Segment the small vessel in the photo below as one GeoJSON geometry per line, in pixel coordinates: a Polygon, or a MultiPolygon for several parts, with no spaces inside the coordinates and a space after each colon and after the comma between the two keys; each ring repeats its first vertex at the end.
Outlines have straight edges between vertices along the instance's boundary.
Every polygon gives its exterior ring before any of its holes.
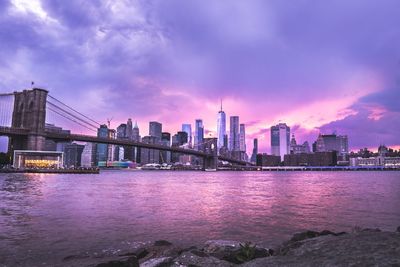
{"type": "Polygon", "coordinates": [[[205,169],[205,171],[210,172],[214,172],[218,170],[216,169],[205,169]]]}
{"type": "Polygon", "coordinates": [[[148,163],[150,164],[146,164],[141,167],[142,170],[160,170],[160,164],[152,163],[148,163]]]}

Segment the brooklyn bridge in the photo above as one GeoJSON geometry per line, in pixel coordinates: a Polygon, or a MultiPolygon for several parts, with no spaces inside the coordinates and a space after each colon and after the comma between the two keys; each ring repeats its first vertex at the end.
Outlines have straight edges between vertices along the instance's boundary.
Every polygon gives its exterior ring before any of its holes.
{"type": "Polygon", "coordinates": [[[218,160],[229,162],[236,165],[249,165],[249,162],[244,161],[224,156],[218,155],[217,150],[217,138],[205,138],[205,142],[200,149],[195,149],[162,145],[108,137],[101,137],[92,135],[77,133],[83,130],[94,130],[100,127],[99,123],[89,117],[50,95],[48,91],[40,88],[34,88],[17,92],[0,94],[0,136],[6,136],[9,138],[8,147],[8,153],[12,156],[14,151],[46,151],[46,141],[59,142],[87,142],[97,144],[115,145],[133,148],[143,148],[195,156],[202,159],[203,169],[217,169],[218,164],[218,160]],[[68,121],[74,125],[73,129],[66,131],[54,131],[47,127],[49,114],[55,114],[68,121]]]}

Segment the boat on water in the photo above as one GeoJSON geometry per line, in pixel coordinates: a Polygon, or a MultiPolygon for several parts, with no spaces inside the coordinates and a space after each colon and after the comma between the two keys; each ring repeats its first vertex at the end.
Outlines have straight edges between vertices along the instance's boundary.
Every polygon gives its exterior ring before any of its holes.
{"type": "Polygon", "coordinates": [[[160,170],[161,166],[160,164],[154,163],[148,163],[150,164],[146,164],[141,167],[141,170],[160,170]]]}
{"type": "Polygon", "coordinates": [[[217,171],[217,169],[205,169],[206,172],[213,172],[217,171]]]}

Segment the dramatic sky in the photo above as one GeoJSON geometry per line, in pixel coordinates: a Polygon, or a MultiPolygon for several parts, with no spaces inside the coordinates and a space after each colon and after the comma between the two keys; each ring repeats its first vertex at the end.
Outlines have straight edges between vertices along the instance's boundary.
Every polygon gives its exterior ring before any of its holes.
{"type": "Polygon", "coordinates": [[[252,149],[251,138],[259,137],[261,151],[270,152],[269,126],[285,121],[295,134],[298,142],[314,141],[319,132],[347,134],[351,148],[369,147],[373,148],[381,144],[398,147],[400,143],[400,1],[396,0],[248,0],[244,1],[226,0],[155,0],[132,1],[124,0],[103,1],[69,0],[1,0],[0,5],[0,92],[8,92],[29,87],[32,80],[38,86],[48,89],[52,95],[101,122],[113,117],[112,124],[114,128],[129,117],[138,121],[142,136],[148,134],[148,121],[155,120],[163,122],[163,130],[176,132],[182,123],[194,123],[195,118],[202,118],[208,135],[215,132],[219,99],[222,98],[227,116],[240,115],[240,123],[246,123],[248,151],[252,149]]]}

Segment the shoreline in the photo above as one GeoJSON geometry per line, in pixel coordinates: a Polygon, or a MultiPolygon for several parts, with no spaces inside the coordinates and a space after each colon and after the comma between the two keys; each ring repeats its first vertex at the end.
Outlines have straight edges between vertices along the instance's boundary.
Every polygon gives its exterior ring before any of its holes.
{"type": "MultiPolygon", "coordinates": [[[[400,168],[349,168],[327,167],[304,167],[300,168],[294,167],[271,167],[267,168],[265,167],[261,168],[251,167],[239,167],[235,168],[217,169],[216,172],[236,172],[240,171],[263,172],[383,172],[391,171],[393,172],[400,171],[400,168]]],[[[50,174],[99,174],[104,171],[130,171],[134,172],[138,171],[153,172],[167,171],[174,172],[188,172],[193,171],[204,172],[204,170],[194,169],[173,169],[169,170],[163,169],[138,169],[116,168],[98,168],[96,169],[0,169],[0,173],[27,173],[50,174]]]]}
{"type": "Polygon", "coordinates": [[[314,231],[307,231],[294,234],[292,238],[273,248],[267,248],[247,242],[243,242],[227,240],[209,240],[200,245],[195,245],[183,247],[174,244],[166,240],[144,243],[128,252],[106,259],[99,259],[87,258],[77,255],[66,256],[63,260],[64,266],[112,267],[116,266],[127,267],[183,267],[196,266],[200,267],[207,266],[232,267],[237,266],[255,267],[272,266],[395,266],[400,265],[400,226],[393,232],[376,229],[363,229],[356,226],[351,233],[343,232],[336,233],[326,230],[320,232],[314,231]]]}

